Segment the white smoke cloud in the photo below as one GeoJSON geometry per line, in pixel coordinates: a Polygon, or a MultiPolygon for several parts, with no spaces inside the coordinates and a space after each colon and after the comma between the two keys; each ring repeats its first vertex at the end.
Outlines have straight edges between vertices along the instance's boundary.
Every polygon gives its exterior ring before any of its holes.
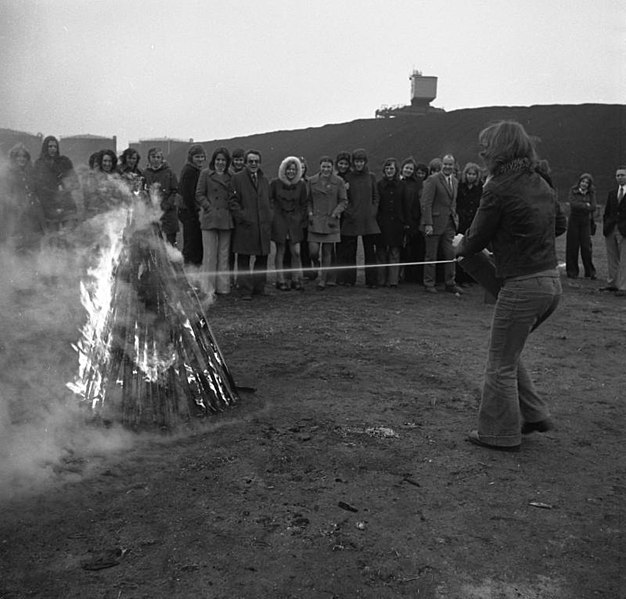
{"type": "MultiPolygon", "coordinates": [[[[81,478],[110,453],[131,447],[138,439],[153,438],[151,434],[139,436],[123,428],[108,416],[107,410],[97,414],[89,402],[80,398],[81,380],[78,352],[85,328],[93,319],[93,306],[101,307],[100,316],[107,308],[107,293],[101,303],[85,301],[94,299],[92,292],[97,286],[98,272],[112,273],[111,260],[121,252],[106,251],[134,231],[148,230],[162,215],[158,195],[151,194],[149,202],[141,201],[120,178],[103,176],[80,166],[77,170],[78,184],[71,193],[78,207],[80,224],[75,228],[45,235],[40,247],[16,247],[11,241],[11,231],[0,240],[0,500],[38,490],[56,481],[81,478]]],[[[8,192],[6,182],[7,165],[0,160],[0,211],[20,212],[15,200],[8,192]]],[[[182,254],[175,248],[165,243],[168,260],[182,264],[182,254]]],[[[187,272],[200,289],[204,278],[198,272],[187,272]]],[[[162,243],[155,237],[147,236],[147,243],[162,243]]],[[[176,439],[184,431],[177,431],[170,439],[176,439]]]]}
{"type": "MultiPolygon", "coordinates": [[[[133,441],[133,435],[116,427],[107,429],[89,425],[89,409],[65,385],[76,376],[78,361],[74,348],[86,316],[80,297],[80,282],[97,253],[99,244],[106,243],[106,221],[108,217],[105,213],[86,222],[71,233],[44,237],[41,249],[16,252],[9,243],[0,244],[0,499],[10,497],[36,489],[61,477],[78,476],[88,471],[90,455],[128,447],[133,441]]],[[[9,206],[13,199],[8,197],[0,177],[0,209],[9,206]]],[[[155,219],[155,212],[146,209],[143,219],[155,219]]],[[[6,164],[0,164],[0,175],[6,171],[6,164]]]]}

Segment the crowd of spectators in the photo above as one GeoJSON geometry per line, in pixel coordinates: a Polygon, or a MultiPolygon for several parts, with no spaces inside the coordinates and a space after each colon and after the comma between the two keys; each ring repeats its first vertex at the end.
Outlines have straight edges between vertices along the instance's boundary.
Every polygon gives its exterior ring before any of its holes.
{"type": "MultiPolygon", "coordinates": [[[[311,173],[304,157],[286,156],[274,177],[263,171],[260,150],[216,148],[209,158],[202,144],[192,144],[179,176],[171,170],[160,147],[151,148],[142,167],[140,153],[129,147],[118,157],[114,151],[106,148],[89,156],[88,167],[75,169],[70,159],[62,155],[57,138],[45,137],[39,157],[33,162],[25,145],[11,148],[3,202],[2,239],[19,249],[33,248],[45,233],[72,229],[79,221],[104,212],[121,202],[120,180],[128,190],[151,195],[161,207],[161,232],[167,243],[180,246],[185,264],[200,271],[208,290],[224,296],[236,289],[244,301],[265,293],[268,272],[275,271],[275,285],[279,291],[304,290],[308,278],[319,292],[336,285],[353,286],[357,283],[357,256],[360,238],[365,269],[365,283],[368,288],[397,288],[399,284],[418,283],[430,294],[442,289],[459,295],[474,280],[454,264],[453,236],[468,229],[479,206],[487,171],[473,161],[460,166],[452,155],[434,158],[427,164],[410,156],[400,160],[392,156],[383,161],[378,174],[370,166],[365,148],[322,156],[311,173]],[[267,264],[274,249],[275,262],[267,264]]],[[[569,192],[570,215],[567,239],[567,277],[579,276],[578,255],[582,257],[585,277],[597,278],[591,255],[596,203],[592,175],[584,173],[569,192]]],[[[549,182],[549,174],[544,161],[543,176],[549,182]]]]}

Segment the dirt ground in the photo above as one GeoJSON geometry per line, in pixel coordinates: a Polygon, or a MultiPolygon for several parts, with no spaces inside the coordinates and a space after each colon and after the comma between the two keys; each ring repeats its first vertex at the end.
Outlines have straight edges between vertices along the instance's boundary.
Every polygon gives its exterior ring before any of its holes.
{"type": "MultiPolygon", "coordinates": [[[[616,599],[626,596],[624,545],[624,375],[626,300],[598,291],[603,281],[563,279],[564,296],[558,312],[531,336],[524,356],[541,392],[550,397],[557,429],[525,437],[520,454],[504,454],[469,445],[464,436],[475,426],[492,306],[483,303],[483,291],[474,286],[461,298],[443,292],[433,297],[414,284],[392,289],[332,288],[318,293],[310,282],[304,293],[269,291],[269,296],[242,303],[235,296],[218,299],[209,314],[213,330],[237,381],[256,386],[256,393],[242,392],[238,406],[175,436],[140,435],[87,451],[67,448],[56,461],[41,465],[50,475],[37,488],[8,490],[15,481],[3,481],[5,493],[0,501],[0,598],[100,598],[104,599],[211,598],[331,599],[416,597],[431,599],[616,599]]],[[[601,236],[594,247],[600,278],[607,276],[601,236]]]]}

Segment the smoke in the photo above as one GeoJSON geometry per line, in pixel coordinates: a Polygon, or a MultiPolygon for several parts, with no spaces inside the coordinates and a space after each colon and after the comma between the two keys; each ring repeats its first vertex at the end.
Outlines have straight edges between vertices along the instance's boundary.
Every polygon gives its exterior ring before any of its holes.
{"type": "MultiPolygon", "coordinates": [[[[0,500],[39,490],[58,481],[79,479],[113,452],[129,448],[139,439],[154,438],[144,434],[139,436],[106,419],[106,409],[96,414],[91,403],[81,398],[84,358],[87,354],[84,339],[101,339],[98,326],[109,312],[112,295],[107,287],[107,278],[126,238],[135,231],[149,230],[162,214],[158,194],[150,193],[150,202],[126,181],[79,167],[75,179],[68,183],[81,219],[77,225],[33,238],[25,235],[24,206],[30,201],[9,185],[12,173],[0,159],[0,226],[4,214],[15,226],[0,228],[0,500]]],[[[212,289],[205,289],[207,279],[198,272],[186,270],[197,294],[203,295],[205,308],[212,300],[212,289]]],[[[175,248],[165,243],[168,262],[183,264],[182,254],[175,248]]],[[[162,244],[150,235],[141,237],[142,242],[162,244]]],[[[156,324],[147,323],[155,339],[159,339],[156,324]]],[[[128,298],[134,297],[139,292],[128,287],[128,298]]],[[[119,289],[124,289],[125,283],[116,279],[119,289]]]]}
{"type": "MultiPolygon", "coordinates": [[[[81,476],[88,472],[94,456],[129,447],[134,440],[131,434],[118,428],[106,429],[88,425],[88,408],[65,385],[76,376],[78,357],[73,347],[87,316],[81,303],[80,284],[101,243],[105,242],[105,222],[108,216],[104,214],[85,222],[73,231],[45,236],[40,247],[16,250],[5,240],[0,246],[0,500],[38,489],[43,485],[57,480],[81,476]]],[[[0,213],[12,206],[13,198],[9,197],[0,178],[0,213]]],[[[0,164],[0,176],[6,174],[6,164],[0,164]]]]}

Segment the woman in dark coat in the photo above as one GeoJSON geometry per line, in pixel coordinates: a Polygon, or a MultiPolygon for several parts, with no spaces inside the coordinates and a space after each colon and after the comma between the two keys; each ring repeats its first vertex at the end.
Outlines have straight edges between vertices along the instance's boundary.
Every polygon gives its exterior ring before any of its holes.
{"type": "MultiPolygon", "coordinates": [[[[478,164],[470,162],[465,165],[458,188],[456,205],[456,209],[459,219],[459,225],[458,229],[460,233],[464,233],[469,228],[478,209],[483,188],[481,181],[481,170],[478,164]]],[[[456,268],[455,281],[462,286],[466,286],[474,282],[473,278],[461,268],[456,268]]]]}
{"type": "Polygon", "coordinates": [[[182,198],[181,205],[178,209],[178,216],[183,228],[183,245],[182,252],[185,264],[192,264],[198,266],[202,264],[203,256],[202,235],[196,200],[196,191],[200,173],[205,164],[206,156],[204,148],[198,144],[192,144],[188,150],[187,161],[181,171],[179,182],[179,192],[182,198]]]}
{"type": "Polygon", "coordinates": [[[346,267],[338,274],[338,284],[351,286],[355,285],[357,276],[357,258],[358,236],[362,239],[365,266],[371,267],[365,270],[365,277],[366,285],[371,288],[378,286],[377,274],[372,266],[376,264],[376,241],[380,232],[376,219],[379,201],[375,175],[369,171],[367,164],[367,152],[363,149],[356,149],[352,155],[352,169],[346,174],[344,179],[348,193],[348,206],[344,212],[341,224],[341,241],[337,248],[337,260],[339,264],[346,267]]]}
{"type": "Polygon", "coordinates": [[[380,229],[380,234],[376,243],[376,255],[378,263],[382,265],[378,270],[378,285],[395,288],[398,286],[400,253],[408,220],[408,216],[406,212],[405,187],[399,178],[398,164],[396,158],[387,158],[383,165],[383,176],[377,183],[379,202],[377,216],[377,222],[380,229]]]}
{"type": "Polygon", "coordinates": [[[578,260],[579,252],[582,259],[585,277],[596,280],[596,270],[593,264],[592,257],[591,227],[594,213],[597,207],[595,189],[592,176],[588,173],[583,173],[576,184],[570,189],[568,199],[570,210],[566,240],[566,273],[569,278],[577,278],[579,274],[579,264],[578,260]]]}
{"type": "Polygon", "coordinates": [[[35,192],[41,203],[47,223],[47,228],[58,231],[69,225],[75,224],[77,220],[77,208],[72,193],[78,186],[76,177],[71,160],[65,156],[60,155],[59,141],[53,136],[48,136],[43,140],[41,153],[34,166],[35,192]]]}
{"type": "Polygon", "coordinates": [[[2,194],[3,200],[0,204],[0,243],[9,245],[17,251],[24,251],[37,248],[45,232],[45,220],[43,210],[38,198],[35,193],[35,185],[33,167],[29,151],[23,144],[19,143],[9,150],[9,168],[4,182],[5,186],[2,194]]]}
{"type": "Polygon", "coordinates": [[[306,221],[307,188],[305,183],[302,179],[304,171],[301,160],[294,156],[289,156],[281,162],[278,172],[278,178],[271,181],[270,186],[271,201],[274,209],[271,237],[276,246],[275,264],[277,280],[277,289],[287,291],[291,287],[285,282],[284,263],[285,250],[288,243],[291,259],[290,266],[297,270],[291,277],[295,289],[303,290],[302,282],[301,243],[304,237],[304,228],[306,221]]]}
{"type": "Polygon", "coordinates": [[[166,162],[161,148],[155,147],[148,150],[148,160],[149,164],[144,173],[146,187],[152,201],[157,203],[163,212],[160,220],[162,233],[168,242],[175,247],[178,228],[178,221],[176,200],[178,193],[178,182],[176,176],[166,162]]]}
{"type": "Polygon", "coordinates": [[[137,193],[143,190],[144,182],[143,173],[139,167],[140,160],[140,156],[137,150],[129,147],[122,152],[118,162],[118,173],[127,184],[132,191],[137,193]]]}
{"type": "MultiPolygon", "coordinates": [[[[400,170],[401,181],[404,187],[404,197],[406,204],[406,213],[408,217],[405,232],[405,244],[401,253],[401,262],[422,262],[424,259],[425,245],[423,233],[420,229],[421,213],[420,199],[423,186],[423,179],[416,174],[418,166],[413,157],[408,157],[402,163],[400,170]]],[[[421,283],[423,276],[423,266],[419,265],[403,266],[403,280],[412,283],[421,283]]]]}

